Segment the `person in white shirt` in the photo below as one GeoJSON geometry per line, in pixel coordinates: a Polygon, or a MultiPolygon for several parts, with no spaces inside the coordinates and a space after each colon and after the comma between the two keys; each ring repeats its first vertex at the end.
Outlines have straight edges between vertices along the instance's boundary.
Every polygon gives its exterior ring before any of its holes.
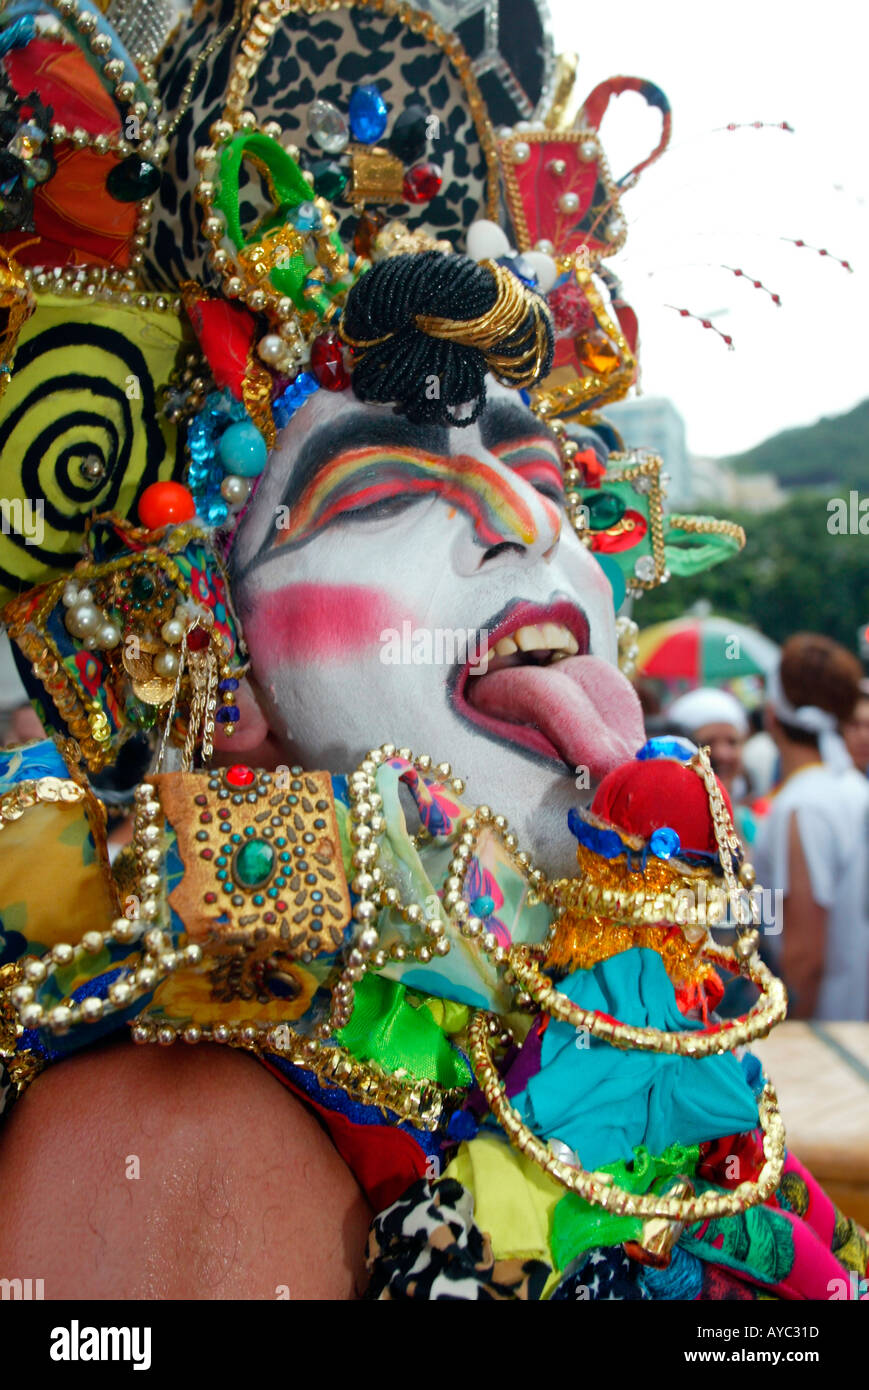
{"type": "Polygon", "coordinates": [[[779,669],[768,686],[767,725],[781,756],[781,779],[769,813],[760,828],[753,853],[759,882],[776,893],[777,909],[766,923],[767,941],[790,992],[789,1016],[799,1018],[869,1020],[869,784],[844,757],[837,726],[849,718],[858,699],[861,670],[856,658],[832,640],[819,634],[797,634],[784,646],[779,669]]]}

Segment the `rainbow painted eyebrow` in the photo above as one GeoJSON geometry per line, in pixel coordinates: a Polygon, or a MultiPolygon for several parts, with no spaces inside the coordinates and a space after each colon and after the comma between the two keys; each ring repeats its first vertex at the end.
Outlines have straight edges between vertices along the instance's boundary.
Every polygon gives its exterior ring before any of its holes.
{"type": "Polygon", "coordinates": [[[535,435],[490,448],[492,453],[534,487],[540,489],[549,488],[559,500],[563,500],[564,485],[561,455],[556,441],[550,436],[535,435]]]}
{"type": "Polygon", "coordinates": [[[276,532],[271,548],[301,544],[314,533],[340,517],[399,497],[411,500],[435,493],[470,516],[478,540],[488,546],[514,538],[530,545],[537,539],[537,525],[529,506],[501,472],[485,461],[468,454],[441,456],[422,449],[389,445],[372,445],[343,451],[315,473],[290,510],[290,524],[276,532]]]}

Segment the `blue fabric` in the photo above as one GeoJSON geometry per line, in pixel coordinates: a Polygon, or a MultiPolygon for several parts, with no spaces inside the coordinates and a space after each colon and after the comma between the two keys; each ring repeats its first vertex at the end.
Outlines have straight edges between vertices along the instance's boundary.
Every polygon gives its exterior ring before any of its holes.
{"type": "MultiPolygon", "coordinates": [[[[752,1088],[733,1054],[698,1059],[615,1048],[553,1019],[543,1035],[540,1070],[513,1102],[531,1128],[544,1139],[557,1138],[571,1147],[588,1169],[632,1157],[634,1147],[641,1144],[657,1155],[675,1141],[687,1145],[752,1130],[759,1122],[752,1088]]],[[[670,1031],[694,1031],[697,1025],[685,1019],[677,1007],[674,989],[659,954],[647,948],[633,948],[587,970],[577,970],[560,983],[560,988],[577,1006],[607,1014],[623,1022],[670,1031]]]]}
{"type": "Polygon", "coordinates": [[[8,790],[16,784],[29,779],[38,779],[49,776],[65,780],[69,779],[69,772],[55,744],[49,738],[41,742],[28,746],[7,748],[0,751],[0,792],[8,790]]]}

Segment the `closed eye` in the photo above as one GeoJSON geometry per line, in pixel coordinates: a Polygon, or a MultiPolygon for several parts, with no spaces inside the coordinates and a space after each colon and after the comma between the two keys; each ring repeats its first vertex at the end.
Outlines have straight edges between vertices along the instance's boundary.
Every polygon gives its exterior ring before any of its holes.
{"type": "Polygon", "coordinates": [[[555,441],[536,439],[531,440],[511,441],[492,450],[502,463],[509,467],[544,496],[562,506],[566,503],[560,453],[555,441]]]}
{"type": "Polygon", "coordinates": [[[340,521],[366,521],[386,519],[399,515],[425,499],[418,496],[406,495],[399,495],[386,498],[367,504],[343,510],[336,519],[340,521]]]}

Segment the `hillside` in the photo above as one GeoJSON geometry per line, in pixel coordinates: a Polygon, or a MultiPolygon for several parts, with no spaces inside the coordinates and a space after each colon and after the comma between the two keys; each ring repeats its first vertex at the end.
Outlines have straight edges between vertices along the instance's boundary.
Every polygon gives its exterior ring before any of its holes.
{"type": "Polygon", "coordinates": [[[739,473],[773,473],[784,488],[836,487],[837,491],[865,488],[869,474],[869,399],[844,415],[821,419],[815,425],[783,431],[746,452],[721,461],[739,473]]]}

